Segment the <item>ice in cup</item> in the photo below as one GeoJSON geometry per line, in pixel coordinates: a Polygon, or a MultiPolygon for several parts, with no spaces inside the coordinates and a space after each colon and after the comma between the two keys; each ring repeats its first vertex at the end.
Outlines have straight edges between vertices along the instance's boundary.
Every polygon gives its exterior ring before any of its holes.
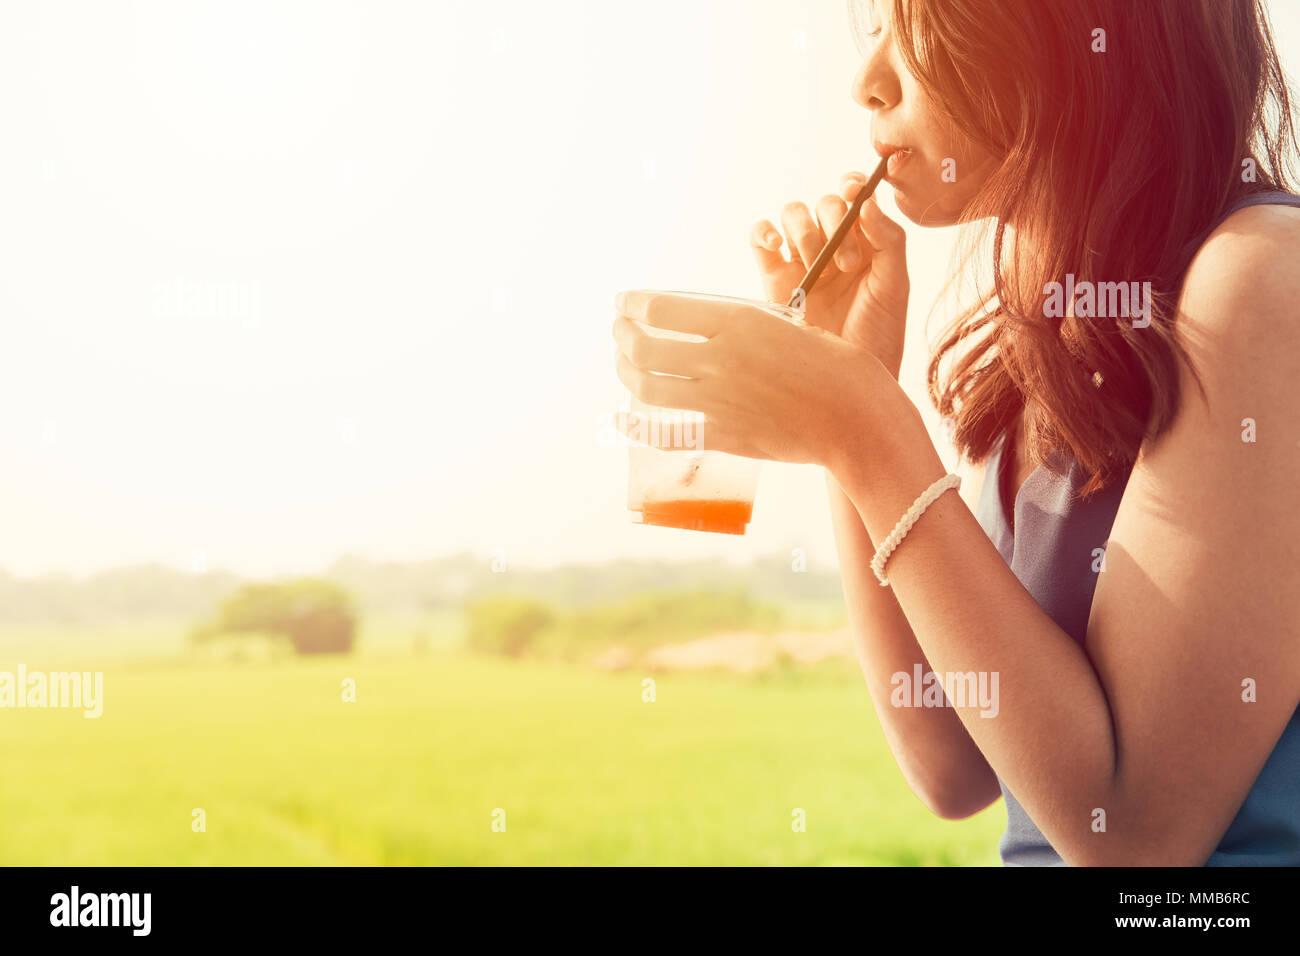
{"type": "MultiPolygon", "coordinates": [[[[751,518],[762,461],[706,450],[708,426],[699,412],[650,406],[633,396],[630,409],[635,421],[631,433],[634,443],[629,450],[628,507],[634,522],[665,527],[743,535],[751,518]]],[[[645,294],[734,303],[754,307],[796,324],[803,324],[802,312],[783,305],[712,294],[653,290],[645,294]]],[[[702,342],[702,337],[637,324],[651,336],[702,342]]]]}

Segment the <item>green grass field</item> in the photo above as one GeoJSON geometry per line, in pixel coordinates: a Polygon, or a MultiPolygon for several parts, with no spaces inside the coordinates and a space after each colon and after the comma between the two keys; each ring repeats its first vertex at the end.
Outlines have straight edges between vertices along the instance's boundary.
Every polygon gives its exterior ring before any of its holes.
{"type": "Polygon", "coordinates": [[[90,721],[74,710],[0,710],[0,742],[7,764],[0,786],[0,864],[68,865],[633,864],[801,864],[997,865],[996,842],[1005,818],[1000,803],[967,822],[933,818],[907,789],[892,761],[855,668],[845,667],[751,679],[725,675],[658,675],[655,703],[642,702],[642,674],[469,656],[439,649],[422,656],[393,653],[241,664],[188,661],[104,661],[104,716],[90,721]],[[356,680],[357,703],[341,701],[345,678],[356,680]],[[193,809],[206,813],[206,832],[191,831],[193,809]],[[806,833],[791,830],[796,807],[806,813],[806,833]],[[505,812],[505,832],[492,831],[493,812],[505,812]]]}

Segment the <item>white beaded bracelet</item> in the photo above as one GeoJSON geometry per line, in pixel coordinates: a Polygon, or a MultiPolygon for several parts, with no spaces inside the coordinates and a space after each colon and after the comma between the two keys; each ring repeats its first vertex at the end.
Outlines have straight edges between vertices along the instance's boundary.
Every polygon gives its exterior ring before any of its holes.
{"type": "Polygon", "coordinates": [[[931,503],[950,488],[957,489],[961,483],[961,477],[950,473],[932,484],[911,506],[877,550],[870,565],[882,587],[889,585],[884,573],[885,565],[892,553],[931,503]]]}

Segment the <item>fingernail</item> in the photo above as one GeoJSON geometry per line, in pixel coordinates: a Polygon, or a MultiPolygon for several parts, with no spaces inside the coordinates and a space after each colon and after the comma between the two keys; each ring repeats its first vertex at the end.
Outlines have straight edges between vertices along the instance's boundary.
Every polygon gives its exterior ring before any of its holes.
{"type": "Polygon", "coordinates": [[[764,238],[764,243],[769,249],[775,244],[779,245],[780,241],[780,236],[775,232],[768,232],[764,238]]]}
{"type": "Polygon", "coordinates": [[[617,311],[621,313],[625,312],[626,298],[626,292],[621,292],[616,295],[614,304],[617,311]]]}

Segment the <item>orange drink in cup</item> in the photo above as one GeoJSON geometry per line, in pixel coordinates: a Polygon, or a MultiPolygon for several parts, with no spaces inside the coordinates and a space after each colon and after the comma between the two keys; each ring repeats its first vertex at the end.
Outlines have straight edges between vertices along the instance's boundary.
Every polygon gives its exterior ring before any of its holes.
{"type": "MultiPolygon", "coordinates": [[[[634,440],[629,455],[628,506],[634,522],[665,527],[743,535],[751,518],[762,462],[707,449],[707,423],[699,412],[648,405],[633,396],[630,409],[636,420],[629,436],[634,440]]],[[[653,291],[641,293],[749,305],[795,323],[802,323],[802,313],[790,307],[766,302],[702,293],[653,291]]],[[[637,324],[651,336],[701,342],[701,337],[637,324]]]]}
{"type": "MultiPolygon", "coordinates": [[[[706,424],[698,413],[649,407],[633,397],[632,410],[651,432],[659,427],[658,441],[653,434],[641,435],[643,443],[631,449],[627,505],[637,523],[743,535],[750,520],[761,462],[705,449],[701,442],[706,424]],[[670,428],[667,442],[661,429],[670,428]]],[[[887,174],[888,156],[879,163],[791,295],[788,305],[701,293],[653,291],[640,294],[734,303],[754,307],[796,324],[804,324],[802,309],[805,298],[858,218],[863,205],[887,174]]],[[[655,328],[638,322],[649,335],[688,341],[702,341],[702,337],[655,328]]]]}

